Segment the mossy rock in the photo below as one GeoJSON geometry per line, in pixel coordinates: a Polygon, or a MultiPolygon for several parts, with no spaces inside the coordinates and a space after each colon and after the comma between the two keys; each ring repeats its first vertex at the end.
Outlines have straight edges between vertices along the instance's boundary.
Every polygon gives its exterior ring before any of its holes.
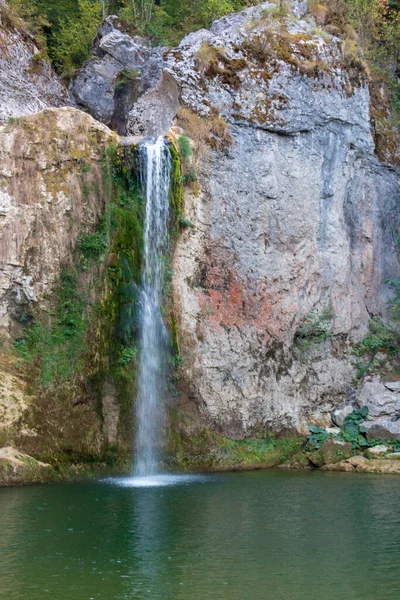
{"type": "Polygon", "coordinates": [[[309,460],[315,467],[319,468],[327,464],[333,464],[350,458],[353,454],[353,449],[351,443],[338,440],[332,438],[328,438],[319,449],[307,455],[309,460]]]}

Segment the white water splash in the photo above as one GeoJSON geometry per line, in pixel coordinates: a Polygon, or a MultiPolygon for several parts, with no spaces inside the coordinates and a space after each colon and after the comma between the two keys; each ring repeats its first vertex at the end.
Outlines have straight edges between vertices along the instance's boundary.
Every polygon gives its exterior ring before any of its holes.
{"type": "Polygon", "coordinates": [[[165,260],[169,239],[168,232],[171,165],[170,152],[163,138],[159,138],[156,142],[146,142],[140,146],[140,168],[146,201],[144,248],[144,259],[145,263],[139,302],[140,328],[140,362],[138,380],[138,396],[136,405],[137,427],[136,436],[135,475],[140,477],[158,474],[163,447],[164,401],[166,393],[166,375],[169,338],[161,313],[161,308],[165,271],[165,260]]]}
{"type": "Polygon", "coordinates": [[[184,485],[195,483],[208,483],[216,481],[214,477],[207,475],[187,475],[162,474],[158,475],[147,476],[139,477],[127,477],[109,478],[101,480],[101,482],[121,487],[132,488],[147,488],[171,486],[184,485]]]}

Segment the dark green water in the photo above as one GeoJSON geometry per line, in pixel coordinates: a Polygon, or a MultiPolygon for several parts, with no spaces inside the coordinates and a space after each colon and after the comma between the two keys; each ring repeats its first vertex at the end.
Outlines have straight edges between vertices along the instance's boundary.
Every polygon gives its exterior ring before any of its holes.
{"type": "Polygon", "coordinates": [[[142,488],[123,487],[103,482],[68,484],[0,490],[0,598],[6,600],[133,600],[400,600],[400,477],[390,476],[281,472],[270,471],[219,475],[164,487],[142,488]]]}

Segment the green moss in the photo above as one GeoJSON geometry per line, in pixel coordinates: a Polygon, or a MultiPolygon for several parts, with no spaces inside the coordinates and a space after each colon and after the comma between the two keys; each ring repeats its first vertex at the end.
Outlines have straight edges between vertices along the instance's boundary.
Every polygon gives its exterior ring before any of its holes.
{"type": "Polygon", "coordinates": [[[170,207],[171,206],[173,220],[172,229],[175,237],[179,234],[179,225],[181,220],[183,207],[183,184],[181,166],[181,160],[179,152],[175,145],[172,142],[169,147],[170,148],[171,160],[172,163],[171,174],[170,207]]]}
{"type": "MultiPolygon", "coordinates": [[[[262,437],[250,437],[240,440],[234,440],[217,434],[206,429],[186,434],[180,432],[171,435],[170,457],[170,466],[185,471],[217,471],[254,469],[274,467],[286,462],[294,455],[299,452],[304,440],[299,437],[280,437],[269,435],[262,437]]],[[[177,418],[175,414],[172,419],[173,426],[177,418]]]]}

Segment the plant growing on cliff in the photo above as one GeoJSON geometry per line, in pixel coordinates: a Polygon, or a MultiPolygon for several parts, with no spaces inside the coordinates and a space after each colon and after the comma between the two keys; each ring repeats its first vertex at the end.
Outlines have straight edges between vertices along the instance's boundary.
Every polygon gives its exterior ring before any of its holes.
{"type": "Polygon", "coordinates": [[[352,413],[346,416],[343,427],[339,434],[333,434],[318,426],[314,425],[309,425],[310,434],[307,439],[307,445],[313,449],[319,449],[326,440],[330,437],[337,440],[351,443],[354,451],[375,445],[379,442],[370,442],[365,435],[365,430],[362,425],[368,415],[368,407],[365,406],[359,409],[355,409],[352,413]]]}
{"type": "Polygon", "coordinates": [[[95,3],[90,0],[78,0],[79,12],[77,18],[69,17],[62,21],[60,27],[57,37],[57,44],[50,48],[50,54],[56,67],[60,73],[66,76],[70,76],[84,61],[90,55],[93,40],[95,36],[102,17],[101,7],[99,3],[95,3]]]}
{"type": "Polygon", "coordinates": [[[320,315],[317,311],[313,311],[306,315],[296,331],[295,338],[295,342],[303,348],[307,350],[314,345],[318,345],[332,337],[331,326],[332,328],[332,320],[333,316],[329,310],[325,310],[320,315]]]}
{"type": "Polygon", "coordinates": [[[85,299],[78,290],[78,275],[76,271],[70,268],[62,271],[56,284],[54,314],[36,320],[31,327],[27,329],[25,339],[19,342],[19,350],[24,343],[25,359],[31,360],[39,367],[41,384],[46,387],[63,381],[78,371],[86,348],[85,341],[85,335],[88,323],[87,304],[85,299]]]}
{"type": "Polygon", "coordinates": [[[389,283],[394,290],[395,294],[394,298],[388,303],[388,308],[390,319],[386,320],[380,317],[374,317],[370,320],[368,333],[361,343],[354,346],[352,350],[353,354],[362,359],[355,363],[357,370],[357,379],[361,378],[369,369],[379,368],[378,354],[386,355],[390,359],[398,362],[400,355],[400,283],[396,281],[389,281],[389,283]]]}
{"type": "Polygon", "coordinates": [[[178,137],[178,146],[181,158],[183,159],[183,161],[187,162],[189,161],[192,154],[192,151],[189,138],[187,134],[186,133],[178,137]]]}
{"type": "Polygon", "coordinates": [[[96,232],[82,235],[78,238],[77,245],[80,252],[80,258],[82,267],[85,271],[90,264],[98,263],[104,254],[107,248],[107,229],[106,225],[107,217],[104,215],[96,232]]]}

